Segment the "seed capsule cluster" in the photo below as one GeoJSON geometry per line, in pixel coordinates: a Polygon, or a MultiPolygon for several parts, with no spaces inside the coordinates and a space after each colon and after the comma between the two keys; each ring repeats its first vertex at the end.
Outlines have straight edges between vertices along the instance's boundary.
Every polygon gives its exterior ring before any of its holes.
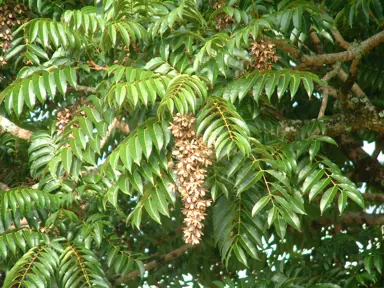
{"type": "MultiPolygon", "coordinates": [[[[8,4],[4,4],[0,6],[0,46],[4,52],[8,50],[11,46],[10,42],[13,40],[12,31],[14,28],[28,21],[28,10],[26,6],[20,4],[12,5],[8,4]]],[[[0,55],[0,66],[7,63],[4,57],[0,55]]]]}
{"type": "Polygon", "coordinates": [[[188,244],[199,244],[202,234],[203,222],[206,214],[204,210],[211,205],[211,200],[204,199],[206,192],[204,185],[204,181],[207,172],[205,168],[213,163],[209,160],[212,154],[212,150],[204,144],[201,137],[197,139],[194,129],[195,118],[191,115],[181,115],[179,113],[173,117],[173,122],[170,127],[172,133],[175,138],[175,143],[172,154],[176,161],[174,168],[177,174],[177,188],[180,193],[184,208],[183,210],[185,227],[183,228],[184,234],[184,241],[188,244]]]}
{"type": "MultiPolygon", "coordinates": [[[[219,15],[217,16],[216,17],[216,29],[220,30],[224,30],[227,26],[233,24],[235,21],[236,20],[232,17],[227,15],[223,16],[224,15],[219,15]]],[[[216,2],[213,6],[214,9],[219,9],[225,5],[225,1],[219,1],[221,2],[216,2]]]]}
{"type": "Polygon", "coordinates": [[[252,57],[252,66],[260,70],[265,69],[271,70],[272,66],[271,62],[277,62],[279,58],[279,57],[276,53],[275,46],[273,43],[264,41],[260,40],[252,43],[251,51],[252,57]]]}
{"type": "MultiPolygon", "coordinates": [[[[67,107],[69,108],[64,107],[57,112],[56,117],[56,122],[55,124],[59,133],[59,134],[63,133],[65,128],[68,124],[70,122],[74,119],[74,115],[78,109],[79,109],[83,106],[87,106],[91,108],[95,108],[92,104],[86,103],[82,103],[85,101],[82,97],[79,101],[71,106],[67,107]]],[[[80,110],[79,115],[83,116],[87,116],[85,111],[81,111],[80,110]]],[[[76,123],[71,126],[77,127],[79,125],[76,123]]]]}

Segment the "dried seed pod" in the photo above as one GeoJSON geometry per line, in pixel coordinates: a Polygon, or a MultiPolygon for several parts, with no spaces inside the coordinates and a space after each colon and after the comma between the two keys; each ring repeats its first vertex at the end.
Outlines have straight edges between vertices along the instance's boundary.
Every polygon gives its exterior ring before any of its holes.
{"type": "Polygon", "coordinates": [[[259,40],[257,41],[252,43],[252,46],[250,51],[252,55],[252,66],[260,70],[265,69],[269,69],[269,71],[272,67],[271,61],[272,62],[277,62],[279,58],[279,57],[276,53],[275,46],[274,44],[270,42],[266,42],[263,40],[259,40]]]}
{"type": "MultiPolygon", "coordinates": [[[[6,52],[11,46],[11,41],[13,40],[12,31],[18,26],[30,20],[28,15],[27,8],[23,5],[17,4],[19,5],[14,6],[14,4],[2,4],[0,8],[0,45],[2,49],[2,52],[6,52]],[[15,10],[18,14],[14,13],[15,10]],[[20,9],[24,9],[24,11],[20,9]]],[[[7,64],[7,61],[1,61],[0,66],[7,64]]]]}
{"type": "MultiPolygon", "coordinates": [[[[233,17],[226,15],[219,15],[217,16],[216,17],[216,29],[220,30],[224,30],[227,26],[232,24],[236,21],[235,20],[233,17]]],[[[225,5],[225,1],[219,1],[221,2],[216,2],[213,6],[214,9],[219,9],[223,6],[225,5]]]]}
{"type": "Polygon", "coordinates": [[[175,171],[178,176],[177,183],[177,188],[181,196],[184,207],[183,211],[185,227],[183,228],[184,234],[184,241],[188,244],[194,245],[199,243],[202,235],[203,221],[205,218],[205,209],[210,206],[211,200],[202,199],[206,193],[204,185],[204,180],[207,172],[206,167],[211,164],[210,158],[212,154],[212,150],[204,144],[201,138],[197,139],[193,126],[196,119],[191,115],[182,115],[179,113],[173,117],[173,123],[170,123],[170,129],[175,138],[175,143],[172,155],[177,160],[177,165],[170,165],[175,171]]]}

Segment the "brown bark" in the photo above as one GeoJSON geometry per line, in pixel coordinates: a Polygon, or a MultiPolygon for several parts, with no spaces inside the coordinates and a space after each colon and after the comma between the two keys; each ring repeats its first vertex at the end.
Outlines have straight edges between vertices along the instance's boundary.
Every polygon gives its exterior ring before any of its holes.
{"type": "MultiPolygon", "coordinates": [[[[287,41],[267,37],[263,37],[267,40],[272,42],[278,47],[286,52],[290,53],[290,55],[298,60],[299,64],[296,68],[300,70],[303,69],[314,66],[321,66],[325,64],[332,64],[338,62],[343,62],[350,61],[360,55],[368,52],[375,47],[384,42],[384,31],[382,31],[369,38],[364,41],[359,45],[350,50],[345,51],[336,53],[331,53],[311,56],[305,55],[295,46],[286,42],[287,41]]],[[[346,46],[344,41],[342,46],[346,46]]]]}
{"type": "Polygon", "coordinates": [[[341,90],[340,97],[341,100],[346,100],[349,92],[353,86],[356,80],[357,76],[358,67],[361,59],[359,58],[355,58],[352,62],[349,72],[349,74],[345,80],[344,82],[345,82],[341,90]]]}
{"type": "MultiPolygon", "coordinates": [[[[354,139],[354,138],[346,134],[340,137],[340,146],[343,150],[345,154],[354,164],[355,170],[352,176],[353,181],[360,182],[365,182],[377,188],[383,189],[384,185],[384,166],[379,163],[376,158],[372,157],[368,154],[361,148],[362,144],[354,139]]],[[[380,194],[364,194],[367,200],[375,201],[381,199],[380,197],[372,196],[374,198],[370,198],[366,195],[382,195],[380,194]]]]}
{"type": "Polygon", "coordinates": [[[9,133],[14,136],[16,137],[24,140],[29,141],[32,135],[32,131],[27,130],[20,127],[15,124],[6,118],[0,115],[0,134],[3,133],[9,133]]]}
{"type": "Polygon", "coordinates": [[[129,134],[130,130],[128,124],[124,122],[119,122],[115,117],[112,122],[108,127],[106,135],[102,138],[101,143],[101,147],[103,147],[107,141],[111,134],[114,129],[117,128],[123,132],[125,134],[129,134]]]}
{"type": "Polygon", "coordinates": [[[0,191],[6,191],[10,190],[10,187],[4,183],[0,182],[0,191]]]}
{"type": "Polygon", "coordinates": [[[349,48],[350,44],[346,41],[344,39],[340,33],[339,30],[335,29],[336,30],[331,30],[331,32],[336,41],[339,45],[341,47],[345,49],[346,51],[349,48]]]}
{"type": "Polygon", "coordinates": [[[378,225],[383,225],[384,223],[384,215],[373,214],[369,214],[362,212],[346,212],[340,216],[343,223],[348,223],[352,224],[355,223],[359,224],[378,225]]]}

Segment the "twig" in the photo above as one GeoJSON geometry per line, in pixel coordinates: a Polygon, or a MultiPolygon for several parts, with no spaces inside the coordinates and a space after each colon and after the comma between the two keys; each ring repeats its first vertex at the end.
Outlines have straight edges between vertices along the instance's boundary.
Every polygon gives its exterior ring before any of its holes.
{"type": "MultiPolygon", "coordinates": [[[[319,119],[324,116],[327,107],[329,91],[329,87],[327,86],[325,87],[323,87],[322,103],[318,114],[318,119],[319,119]]],[[[331,71],[328,72],[322,79],[322,81],[327,82],[337,75],[340,68],[341,63],[336,63],[331,71]]],[[[316,35],[314,36],[317,36],[313,38],[315,38],[318,36],[316,35]]]]}
{"type": "Polygon", "coordinates": [[[324,116],[326,108],[327,108],[328,98],[328,87],[325,87],[323,90],[322,101],[320,109],[318,115],[318,119],[322,118],[324,116]]]}
{"type": "Polygon", "coordinates": [[[351,89],[354,84],[357,77],[358,66],[360,62],[361,57],[356,57],[352,62],[347,79],[345,81],[343,86],[341,90],[340,96],[340,100],[342,100],[342,101],[347,99],[348,93],[351,89]]]}
{"type": "Polygon", "coordinates": [[[100,71],[106,71],[110,68],[108,66],[104,67],[105,66],[101,66],[97,64],[92,60],[91,61],[87,61],[87,63],[89,67],[91,70],[100,71]]]}
{"type": "MultiPolygon", "coordinates": [[[[196,244],[195,246],[187,244],[167,254],[162,257],[162,262],[168,262],[184,254],[189,248],[196,247],[196,244]]],[[[139,271],[138,270],[134,270],[128,274],[121,277],[121,278],[117,279],[116,283],[119,284],[123,283],[138,276],[139,275],[139,271]]],[[[148,271],[157,268],[157,267],[160,263],[155,260],[153,260],[145,265],[145,271],[148,271]]]]}
{"type": "Polygon", "coordinates": [[[100,146],[103,147],[106,143],[112,132],[115,128],[117,128],[123,132],[124,134],[128,134],[130,131],[128,124],[123,122],[119,122],[115,117],[112,122],[108,127],[106,135],[102,138],[100,146]]]}
{"type": "Polygon", "coordinates": [[[377,159],[377,158],[381,152],[383,147],[383,138],[379,136],[378,138],[377,136],[375,143],[376,141],[376,145],[375,150],[372,155],[372,158],[377,159]]]}

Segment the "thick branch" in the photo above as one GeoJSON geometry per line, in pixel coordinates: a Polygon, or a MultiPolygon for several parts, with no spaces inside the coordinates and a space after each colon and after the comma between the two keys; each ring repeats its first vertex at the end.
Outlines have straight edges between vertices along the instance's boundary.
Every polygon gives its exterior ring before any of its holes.
{"type": "Polygon", "coordinates": [[[267,41],[268,41],[274,44],[281,49],[287,52],[293,57],[296,59],[302,58],[303,54],[297,47],[293,45],[288,43],[287,41],[278,39],[272,38],[266,36],[262,37],[267,41]]]}
{"type": "Polygon", "coordinates": [[[303,69],[309,66],[321,66],[324,64],[332,64],[338,62],[344,62],[352,60],[362,53],[366,53],[384,41],[384,31],[382,31],[369,38],[364,41],[359,45],[350,50],[342,52],[325,54],[309,56],[307,55],[303,55],[301,51],[295,46],[286,42],[287,41],[267,37],[263,37],[267,40],[273,43],[278,47],[283,50],[289,53],[293,57],[298,60],[299,64],[296,69],[303,69]]]}
{"type": "Polygon", "coordinates": [[[0,134],[3,133],[9,133],[14,136],[16,137],[24,140],[29,141],[32,135],[32,131],[27,130],[20,127],[15,124],[6,118],[0,115],[0,134]]]}
{"type": "Polygon", "coordinates": [[[342,213],[341,218],[342,222],[347,223],[370,224],[368,225],[383,225],[384,223],[384,215],[378,214],[369,214],[362,212],[347,212],[343,214],[342,213]]]}
{"type": "Polygon", "coordinates": [[[313,222],[316,222],[322,225],[333,225],[339,223],[354,224],[358,224],[379,225],[383,225],[384,223],[384,215],[382,214],[370,214],[362,212],[344,212],[343,214],[336,219],[332,219],[323,217],[313,222]]]}
{"type": "MultiPolygon", "coordinates": [[[[362,194],[363,198],[367,201],[379,203],[384,203],[384,194],[372,193],[373,194],[370,193],[366,194],[362,194]]],[[[382,170],[384,170],[384,167],[382,167],[382,170]]]]}
{"type": "MultiPolygon", "coordinates": [[[[196,247],[188,244],[181,247],[163,256],[161,262],[168,262],[184,254],[189,248],[196,247]]],[[[138,270],[134,270],[128,274],[123,276],[116,281],[118,284],[123,283],[138,276],[139,275],[139,271],[138,270]]],[[[160,263],[155,260],[150,262],[145,265],[145,270],[148,271],[157,268],[157,267],[160,263]]]]}
{"type": "Polygon", "coordinates": [[[344,62],[352,60],[357,57],[361,53],[366,53],[384,41],[384,31],[381,31],[364,41],[353,49],[342,52],[336,53],[325,54],[313,56],[304,56],[301,61],[303,63],[299,66],[320,66],[324,64],[330,64],[338,62],[344,62]]]}
{"type": "MultiPolygon", "coordinates": [[[[334,115],[329,118],[322,120],[327,130],[327,135],[333,137],[348,133],[354,131],[365,129],[378,132],[380,134],[384,135],[384,119],[380,118],[376,112],[371,107],[360,102],[357,102],[358,108],[359,109],[349,110],[344,113],[334,115]]],[[[287,120],[285,121],[280,121],[282,126],[281,133],[284,136],[292,140],[302,127],[313,120],[287,120]]]]}
{"type": "Polygon", "coordinates": [[[340,46],[341,47],[345,49],[346,51],[349,48],[350,44],[346,41],[344,39],[340,33],[339,30],[335,29],[336,30],[331,30],[331,32],[336,41],[340,46]]]}

